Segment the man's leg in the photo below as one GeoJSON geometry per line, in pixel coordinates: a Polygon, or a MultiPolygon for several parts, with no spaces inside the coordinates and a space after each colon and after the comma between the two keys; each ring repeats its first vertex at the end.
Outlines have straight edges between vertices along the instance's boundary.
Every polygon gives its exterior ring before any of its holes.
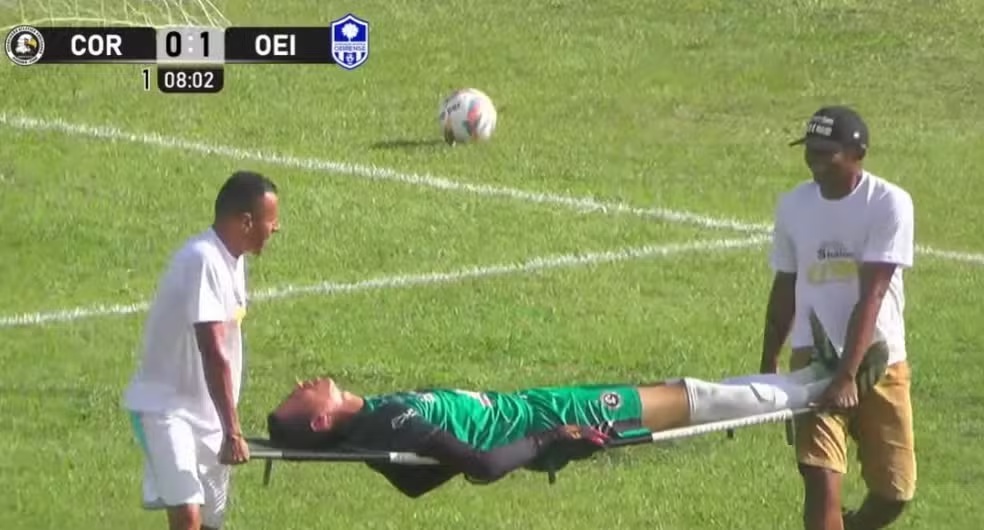
{"type": "Polygon", "coordinates": [[[808,357],[798,359],[798,367],[786,374],[770,373],[757,373],[727,378],[721,381],[720,384],[737,385],[756,383],[778,385],[806,385],[821,382],[825,384],[830,381],[831,374],[822,365],[815,363],[808,357]]]}
{"type": "Polygon", "coordinates": [[[659,431],[684,426],[745,417],[787,409],[804,408],[821,394],[828,382],[824,374],[811,367],[791,374],[758,374],[727,379],[720,384],[692,378],[678,379],[661,384],[640,386],[638,390],[642,403],[643,425],[651,431],[659,431]]]}
{"type": "Polygon", "coordinates": [[[187,504],[179,506],[171,506],[167,507],[167,515],[169,526],[169,530],[202,530],[199,506],[187,504]]]}
{"type": "Polygon", "coordinates": [[[229,479],[229,473],[226,465],[221,468],[214,468],[209,470],[203,480],[207,494],[205,502],[201,509],[201,520],[202,530],[220,530],[224,523],[227,506],[229,479]]]}
{"type": "Polygon", "coordinates": [[[652,432],[657,432],[690,425],[691,409],[686,388],[680,380],[675,382],[658,383],[637,387],[641,404],[641,416],[642,426],[652,432]]]}
{"type": "MultiPolygon", "coordinates": [[[[653,432],[723,420],[746,417],[761,413],[785,409],[790,401],[789,395],[780,388],[759,383],[743,385],[726,385],[688,378],[662,384],[639,386],[638,392],[642,406],[642,426],[653,432]]],[[[801,389],[793,389],[793,393],[799,393],[801,389]]],[[[795,400],[806,399],[799,395],[795,400]]]]}
{"type": "Polygon", "coordinates": [[[845,530],[842,518],[840,493],[843,474],[820,467],[800,464],[800,472],[804,482],[803,521],[805,530],[845,530]]]}
{"type": "Polygon", "coordinates": [[[876,530],[886,527],[897,519],[914,495],[916,479],[916,467],[910,389],[911,376],[908,364],[902,361],[889,367],[881,381],[863,398],[854,422],[863,477],[869,492],[860,508],[846,518],[845,529],[850,530],[876,530]]]}
{"type": "Polygon", "coordinates": [[[222,441],[222,432],[217,433],[204,433],[199,436],[199,460],[201,464],[201,471],[200,475],[203,488],[204,502],[201,511],[201,518],[202,530],[220,530],[224,524],[229,495],[230,483],[230,467],[220,463],[218,457],[222,441]]]}
{"type": "Polygon", "coordinates": [[[885,499],[875,494],[869,492],[861,506],[857,511],[850,511],[844,514],[844,530],[875,530],[885,528],[900,517],[909,501],[898,501],[885,499]]]}
{"type": "MultiPolygon", "coordinates": [[[[847,429],[846,418],[840,415],[820,414],[812,413],[800,416],[794,420],[795,442],[798,465],[804,486],[803,511],[803,521],[805,530],[844,530],[841,508],[841,486],[843,474],[847,472],[847,429]]],[[[791,358],[790,369],[793,374],[810,365],[811,352],[808,348],[794,351],[791,358]]],[[[825,379],[821,384],[820,392],[828,383],[825,379]]]]}
{"type": "Polygon", "coordinates": [[[144,452],[145,468],[143,491],[144,508],[152,510],[166,509],[169,530],[200,530],[202,524],[200,506],[204,501],[204,493],[198,476],[196,446],[193,430],[186,422],[171,416],[145,413],[132,413],[131,418],[136,436],[144,452]]]}

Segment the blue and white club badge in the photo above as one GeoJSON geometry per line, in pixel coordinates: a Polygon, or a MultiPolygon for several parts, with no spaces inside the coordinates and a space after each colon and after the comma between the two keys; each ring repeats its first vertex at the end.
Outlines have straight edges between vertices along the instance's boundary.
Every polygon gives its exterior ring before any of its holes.
{"type": "Polygon", "coordinates": [[[346,70],[352,70],[364,64],[368,58],[369,52],[369,23],[349,13],[345,16],[332,22],[331,26],[332,32],[332,55],[338,65],[346,70]]]}

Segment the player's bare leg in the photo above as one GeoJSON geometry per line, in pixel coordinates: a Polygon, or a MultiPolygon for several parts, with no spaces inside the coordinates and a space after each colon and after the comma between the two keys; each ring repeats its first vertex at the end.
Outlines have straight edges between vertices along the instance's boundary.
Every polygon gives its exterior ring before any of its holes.
{"type": "Polygon", "coordinates": [[[643,386],[638,389],[642,405],[642,422],[644,427],[650,431],[655,432],[686,426],[690,424],[690,407],[686,387],[680,382],[674,383],[663,383],[643,386]]]}
{"type": "Polygon", "coordinates": [[[804,483],[803,521],[805,530],[845,530],[841,509],[841,491],[842,475],[835,471],[813,466],[801,465],[800,470],[804,483]]]}
{"type": "Polygon", "coordinates": [[[715,383],[689,378],[639,387],[644,427],[654,432],[691,425],[745,417],[787,409],[803,408],[820,395],[828,383],[828,379],[818,379],[818,374],[806,370],[789,374],[758,374],[728,379],[721,383],[715,383]]]}

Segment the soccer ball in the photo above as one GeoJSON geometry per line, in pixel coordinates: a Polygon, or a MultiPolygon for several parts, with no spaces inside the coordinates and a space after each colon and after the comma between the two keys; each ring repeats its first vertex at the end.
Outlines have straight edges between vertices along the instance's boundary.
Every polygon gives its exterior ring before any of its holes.
{"type": "Polygon", "coordinates": [[[497,112],[494,105],[489,97],[481,91],[473,88],[459,89],[443,100],[439,108],[438,119],[445,141],[449,144],[453,145],[457,143],[470,143],[489,140],[495,129],[497,121],[497,112]]]}

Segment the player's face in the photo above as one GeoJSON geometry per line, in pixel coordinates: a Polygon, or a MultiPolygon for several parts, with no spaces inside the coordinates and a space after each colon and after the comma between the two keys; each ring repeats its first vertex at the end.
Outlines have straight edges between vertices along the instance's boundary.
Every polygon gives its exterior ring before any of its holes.
{"type": "Polygon", "coordinates": [[[249,216],[244,224],[249,252],[257,255],[261,254],[272,234],[279,230],[279,203],[277,195],[268,192],[264,195],[257,210],[249,216]]]}
{"type": "Polygon", "coordinates": [[[329,377],[316,379],[299,382],[289,396],[276,408],[276,413],[284,417],[302,417],[307,418],[315,425],[320,425],[322,430],[330,426],[333,413],[344,403],[344,397],[341,389],[329,377]]]}
{"type": "Polygon", "coordinates": [[[827,145],[807,145],[805,149],[805,161],[812,174],[815,181],[819,184],[824,184],[838,178],[841,171],[840,167],[843,161],[843,153],[840,149],[827,145]]]}

